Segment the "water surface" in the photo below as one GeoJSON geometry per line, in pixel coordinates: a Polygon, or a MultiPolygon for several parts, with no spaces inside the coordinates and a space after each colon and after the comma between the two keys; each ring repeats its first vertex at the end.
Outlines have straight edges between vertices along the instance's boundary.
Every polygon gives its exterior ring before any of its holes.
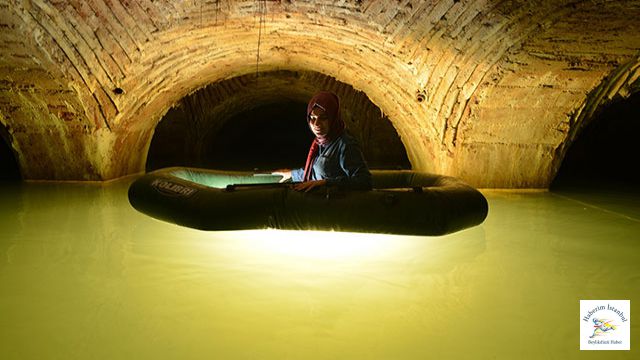
{"type": "Polygon", "coordinates": [[[104,184],[64,184],[36,183],[0,186],[0,347],[3,359],[473,359],[512,359],[635,358],[639,327],[632,324],[632,351],[579,352],[579,299],[630,299],[633,307],[640,293],[640,203],[600,194],[573,192],[517,192],[484,191],[490,203],[489,216],[483,225],[444,237],[417,237],[281,231],[203,232],[156,221],[131,209],[126,196],[128,180],[104,184]]]}

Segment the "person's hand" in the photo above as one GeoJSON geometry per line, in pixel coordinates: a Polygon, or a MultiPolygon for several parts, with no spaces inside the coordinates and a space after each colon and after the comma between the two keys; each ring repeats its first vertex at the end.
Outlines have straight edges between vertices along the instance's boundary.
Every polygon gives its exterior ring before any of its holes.
{"type": "Polygon", "coordinates": [[[328,182],[324,179],[320,180],[310,181],[300,183],[295,185],[293,188],[297,191],[301,191],[308,192],[315,188],[326,185],[327,183],[328,182]]]}
{"type": "Polygon", "coordinates": [[[279,183],[283,183],[291,179],[292,175],[292,174],[291,170],[287,169],[279,169],[274,171],[270,174],[275,175],[283,176],[281,177],[283,178],[279,180],[279,183]]]}

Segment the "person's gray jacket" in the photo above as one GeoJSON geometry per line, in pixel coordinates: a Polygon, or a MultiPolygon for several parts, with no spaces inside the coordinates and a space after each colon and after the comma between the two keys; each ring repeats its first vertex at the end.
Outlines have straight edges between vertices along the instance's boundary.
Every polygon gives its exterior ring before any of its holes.
{"type": "MultiPolygon", "coordinates": [[[[316,180],[327,179],[327,185],[353,190],[370,190],[372,187],[371,175],[365,161],[359,145],[355,139],[344,131],[341,135],[325,146],[320,145],[318,155],[313,161],[311,176],[311,180],[316,180]]],[[[292,169],[292,180],[296,182],[303,181],[304,168],[292,169]]]]}

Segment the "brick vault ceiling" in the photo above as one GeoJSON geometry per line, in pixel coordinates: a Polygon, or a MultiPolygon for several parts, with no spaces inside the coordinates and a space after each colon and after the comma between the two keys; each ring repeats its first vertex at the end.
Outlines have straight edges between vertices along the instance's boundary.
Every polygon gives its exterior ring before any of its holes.
{"type": "MultiPolygon", "coordinates": [[[[328,1],[96,0],[80,1],[0,0],[0,119],[24,178],[104,180],[142,171],[154,129],[164,114],[182,98],[207,85],[251,73],[281,70],[311,71],[327,75],[362,92],[387,115],[401,139],[414,169],[458,176],[475,185],[486,187],[548,187],[568,147],[599,109],[638,90],[640,71],[640,1],[493,1],[483,0],[417,1],[328,1]]],[[[310,90],[291,88],[286,96],[295,97],[310,90]]]]}

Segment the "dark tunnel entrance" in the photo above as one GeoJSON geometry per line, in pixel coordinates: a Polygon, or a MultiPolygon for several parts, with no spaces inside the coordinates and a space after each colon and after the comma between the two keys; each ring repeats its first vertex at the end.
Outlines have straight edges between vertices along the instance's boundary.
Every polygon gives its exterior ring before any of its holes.
{"type": "Polygon", "coordinates": [[[14,152],[10,145],[10,135],[4,127],[0,126],[0,181],[17,181],[21,180],[21,175],[18,163],[14,154],[14,152]]]}
{"type": "Polygon", "coordinates": [[[313,72],[276,71],[262,74],[256,82],[255,75],[247,75],[212,84],[184,98],[164,116],[157,126],[148,152],[146,167],[147,171],[170,166],[188,166],[226,170],[267,171],[279,168],[303,167],[312,139],[312,135],[305,121],[307,100],[319,89],[332,91],[340,96],[342,116],[348,130],[360,143],[364,156],[372,169],[407,169],[411,168],[404,146],[389,119],[369,99],[366,95],[350,86],[325,75],[313,72]]]}
{"type": "Polygon", "coordinates": [[[207,165],[212,168],[235,170],[268,170],[278,168],[289,168],[299,166],[304,162],[311,142],[313,138],[305,122],[306,104],[297,102],[284,102],[261,106],[239,114],[229,120],[221,129],[204,152],[208,160],[207,165]]]}
{"type": "Polygon", "coordinates": [[[569,149],[558,173],[551,187],[552,191],[578,187],[585,188],[606,188],[629,192],[640,193],[637,187],[640,182],[640,168],[637,164],[640,156],[638,137],[640,133],[640,92],[624,100],[616,102],[607,107],[595,118],[585,128],[569,149]]]}

